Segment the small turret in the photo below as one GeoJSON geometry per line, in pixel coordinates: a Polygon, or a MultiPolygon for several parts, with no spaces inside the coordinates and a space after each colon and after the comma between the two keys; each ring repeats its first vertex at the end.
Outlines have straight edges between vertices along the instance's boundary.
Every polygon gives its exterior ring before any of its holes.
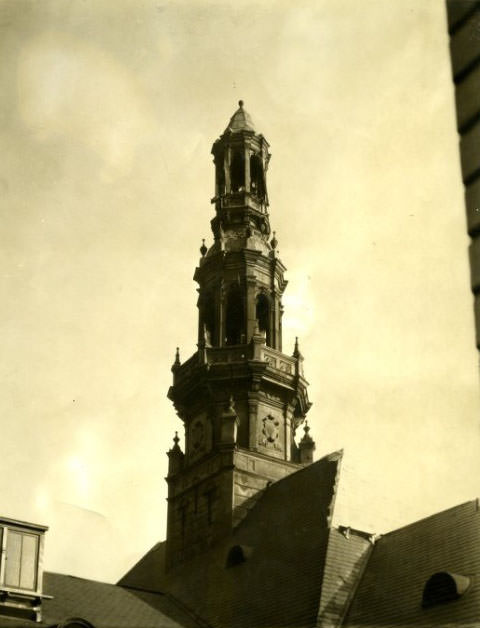
{"type": "Polygon", "coordinates": [[[299,444],[300,454],[300,462],[305,465],[311,464],[313,461],[313,453],[316,447],[315,443],[310,435],[309,436],[310,427],[307,420],[305,420],[304,429],[304,435],[301,440],[299,444]]]}
{"type": "Polygon", "coordinates": [[[179,445],[180,440],[178,436],[177,430],[173,439],[174,443],[173,447],[167,452],[169,460],[168,473],[169,476],[175,475],[182,470],[183,466],[184,458],[184,454],[181,449],[179,445]]]}

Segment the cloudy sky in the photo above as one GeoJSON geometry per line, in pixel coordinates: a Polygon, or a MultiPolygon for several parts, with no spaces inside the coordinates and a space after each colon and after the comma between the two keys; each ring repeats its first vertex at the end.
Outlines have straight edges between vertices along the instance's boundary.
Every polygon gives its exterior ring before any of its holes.
{"type": "Polygon", "coordinates": [[[318,455],[345,448],[345,489],[351,489],[344,522],[380,532],[480,495],[478,359],[475,349],[463,201],[443,1],[433,0],[277,0],[224,2],[207,0],[0,0],[0,200],[1,468],[0,502],[3,515],[49,524],[45,568],[114,582],[165,533],[166,452],[180,423],[166,397],[176,345],[186,360],[195,349],[196,293],[192,278],[202,237],[211,242],[213,171],[210,149],[242,97],[258,128],[270,141],[272,156],[269,172],[270,217],[290,279],[285,298],[284,348],[289,352],[299,335],[313,407],[310,414],[318,455]]]}

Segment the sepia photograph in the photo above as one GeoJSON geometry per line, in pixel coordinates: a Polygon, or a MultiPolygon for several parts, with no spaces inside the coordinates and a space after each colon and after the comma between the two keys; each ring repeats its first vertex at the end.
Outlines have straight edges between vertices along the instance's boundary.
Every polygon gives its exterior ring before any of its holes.
{"type": "Polygon", "coordinates": [[[1,339],[0,628],[332,628],[479,627],[480,618],[480,148],[480,2],[474,0],[99,0],[0,0],[0,204],[1,230],[0,331],[1,339]]]}

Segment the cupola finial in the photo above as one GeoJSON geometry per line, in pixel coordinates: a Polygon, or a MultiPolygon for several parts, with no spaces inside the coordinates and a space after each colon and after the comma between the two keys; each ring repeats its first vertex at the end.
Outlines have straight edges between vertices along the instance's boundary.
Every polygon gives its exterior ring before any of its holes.
{"type": "Polygon", "coordinates": [[[202,239],[202,244],[200,248],[200,252],[203,258],[206,254],[208,250],[205,244],[205,239],[202,239]]]}
{"type": "Polygon", "coordinates": [[[295,344],[294,348],[293,357],[297,358],[301,355],[300,353],[299,346],[298,337],[295,337],[295,344]]]}
{"type": "Polygon", "coordinates": [[[238,103],[240,108],[243,108],[244,102],[243,100],[239,100],[238,103]]]}
{"type": "Polygon", "coordinates": [[[176,347],[175,358],[174,362],[172,366],[172,370],[174,370],[180,366],[181,364],[180,360],[180,356],[179,347],[176,347]]]}

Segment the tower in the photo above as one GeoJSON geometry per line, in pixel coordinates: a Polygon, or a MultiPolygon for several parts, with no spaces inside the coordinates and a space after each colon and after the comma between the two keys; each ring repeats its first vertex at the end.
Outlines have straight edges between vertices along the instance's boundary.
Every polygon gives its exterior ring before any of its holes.
{"type": "Polygon", "coordinates": [[[271,483],[312,462],[315,445],[307,429],[299,447],[293,438],[310,407],[303,371],[303,359],[296,340],[293,356],[282,353],[282,296],[287,283],[284,277],[285,268],[278,256],[276,234],[270,230],[266,174],[270,158],[268,142],[255,128],[241,100],[226,129],[212,147],[215,169],[215,217],[210,221],[214,239],[210,249],[203,243],[200,249],[201,259],[193,277],[198,284],[198,351],[182,364],[178,349],[172,369],[173,383],[168,393],[185,428],[185,454],[181,450],[177,433],[169,453],[167,547],[167,568],[171,568],[229,534],[247,513],[263,490],[271,483]]]}

